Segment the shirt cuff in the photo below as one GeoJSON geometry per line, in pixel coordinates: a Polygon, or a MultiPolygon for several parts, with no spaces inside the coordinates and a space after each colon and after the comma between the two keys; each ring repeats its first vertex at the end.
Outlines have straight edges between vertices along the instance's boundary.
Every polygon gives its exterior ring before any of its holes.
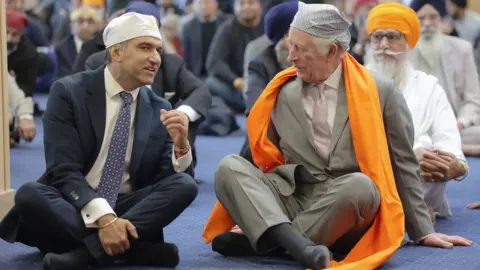
{"type": "Polygon", "coordinates": [[[115,212],[114,211],[109,204],[104,198],[96,198],[87,203],[81,210],[81,214],[85,224],[87,228],[96,228],[98,227],[96,223],[97,220],[101,217],[108,214],[112,214],[116,216],[115,212]]]}
{"type": "Polygon", "coordinates": [[[429,236],[433,234],[432,232],[431,234],[427,234],[427,235],[420,238],[416,241],[415,242],[416,244],[420,244],[420,242],[427,238],[429,236]]]}
{"type": "Polygon", "coordinates": [[[172,162],[175,172],[179,173],[183,172],[191,165],[192,161],[192,157],[191,148],[188,152],[188,153],[181,157],[177,159],[175,154],[174,147],[173,145],[172,147],[172,162]]]}
{"type": "Polygon", "coordinates": [[[190,121],[190,122],[194,122],[201,118],[201,115],[190,106],[188,105],[181,105],[175,110],[179,111],[184,112],[188,117],[190,121]]]}
{"type": "Polygon", "coordinates": [[[465,128],[469,127],[473,124],[472,121],[468,120],[470,119],[462,118],[458,118],[457,121],[461,123],[464,127],[465,128]]]}
{"type": "Polygon", "coordinates": [[[32,120],[34,119],[33,115],[29,114],[23,114],[19,116],[19,120],[32,120]]]}

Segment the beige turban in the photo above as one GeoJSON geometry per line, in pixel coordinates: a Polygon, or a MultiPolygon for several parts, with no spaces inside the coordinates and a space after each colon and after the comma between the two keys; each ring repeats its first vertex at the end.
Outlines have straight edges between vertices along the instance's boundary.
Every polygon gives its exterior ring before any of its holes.
{"type": "Polygon", "coordinates": [[[345,50],[348,50],[351,37],[349,30],[351,23],[335,6],[326,4],[306,4],[302,2],[299,2],[298,10],[291,24],[292,27],[317,37],[327,38],[338,41],[345,50]]]}

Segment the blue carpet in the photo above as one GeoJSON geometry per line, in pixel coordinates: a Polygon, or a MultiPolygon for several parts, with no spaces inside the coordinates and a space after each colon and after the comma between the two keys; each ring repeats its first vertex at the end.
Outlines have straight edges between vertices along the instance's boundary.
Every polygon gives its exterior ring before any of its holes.
{"type": "MultiPolygon", "coordinates": [[[[296,263],[288,260],[265,258],[226,258],[210,250],[212,246],[204,244],[201,238],[202,230],[211,209],[216,199],[213,186],[213,176],[217,163],[227,154],[238,153],[243,143],[244,136],[241,132],[233,136],[221,138],[207,137],[199,137],[196,144],[199,158],[199,163],[196,170],[196,176],[206,182],[199,186],[199,195],[193,203],[176,221],[166,228],[165,237],[167,241],[176,243],[180,250],[181,261],[177,269],[304,269],[296,263]]],[[[414,246],[408,246],[401,248],[381,269],[480,269],[480,262],[477,258],[480,253],[480,211],[474,211],[464,208],[467,203],[480,199],[479,185],[476,181],[480,176],[480,159],[468,159],[472,173],[461,183],[448,183],[448,195],[454,216],[445,220],[438,220],[436,227],[437,231],[449,234],[460,234],[474,241],[474,246],[467,248],[457,247],[451,250],[447,250],[414,246]]],[[[11,160],[12,188],[17,189],[25,182],[36,180],[44,171],[45,163],[43,155],[42,136],[42,127],[37,119],[39,135],[34,142],[27,144],[23,143],[11,150],[11,160]]],[[[11,270],[27,270],[41,269],[41,255],[34,249],[18,244],[11,245],[0,240],[0,269],[11,270]]],[[[239,117],[239,124],[244,128],[244,117],[239,117]]],[[[40,97],[41,104],[45,104],[45,97],[40,97]]],[[[151,268],[123,268],[127,269],[153,269],[151,268]]]]}

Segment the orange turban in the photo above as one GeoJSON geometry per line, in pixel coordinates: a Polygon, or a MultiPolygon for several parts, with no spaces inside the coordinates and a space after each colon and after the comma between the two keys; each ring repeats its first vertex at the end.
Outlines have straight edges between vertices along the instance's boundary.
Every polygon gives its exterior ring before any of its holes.
{"type": "Polygon", "coordinates": [[[421,30],[420,27],[420,22],[414,10],[404,5],[396,3],[384,3],[386,4],[381,4],[372,9],[369,14],[367,20],[367,31],[369,35],[378,29],[394,29],[404,34],[410,48],[414,48],[419,40],[421,30]]]}
{"type": "Polygon", "coordinates": [[[105,0],[85,0],[81,1],[82,6],[88,6],[99,7],[104,8],[105,6],[105,0]]]}

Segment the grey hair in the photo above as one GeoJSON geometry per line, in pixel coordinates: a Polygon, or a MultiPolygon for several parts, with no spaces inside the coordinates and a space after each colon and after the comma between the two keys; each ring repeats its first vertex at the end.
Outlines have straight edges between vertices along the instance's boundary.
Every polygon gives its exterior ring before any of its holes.
{"type": "MultiPolygon", "coordinates": [[[[128,44],[128,40],[114,45],[111,48],[117,47],[121,50],[124,51],[128,44]]],[[[113,61],[112,60],[110,53],[110,48],[107,49],[106,50],[106,63],[109,64],[113,61]]]]}
{"type": "Polygon", "coordinates": [[[328,38],[314,36],[312,34],[311,37],[321,55],[327,55],[332,45],[336,44],[339,48],[343,48],[339,42],[337,40],[328,38]]]}

